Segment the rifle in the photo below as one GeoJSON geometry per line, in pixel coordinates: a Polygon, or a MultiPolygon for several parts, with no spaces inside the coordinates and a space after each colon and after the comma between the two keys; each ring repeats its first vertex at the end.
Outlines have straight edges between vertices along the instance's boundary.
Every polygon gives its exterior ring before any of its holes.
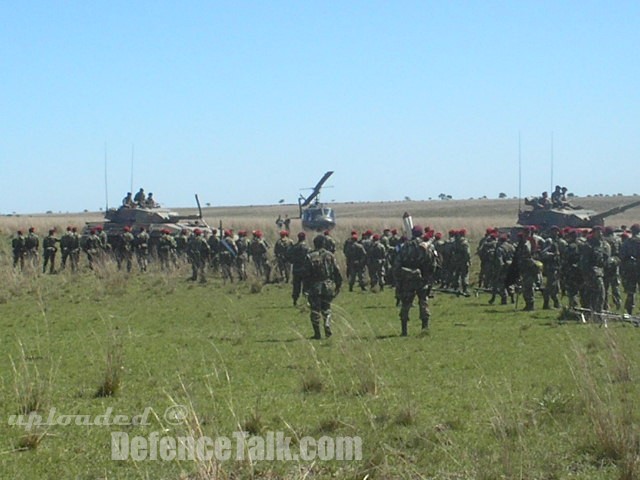
{"type": "Polygon", "coordinates": [[[615,312],[606,311],[600,312],[595,312],[590,309],[578,307],[564,308],[560,315],[560,319],[563,320],[576,316],[580,323],[587,323],[587,318],[598,320],[605,328],[608,327],[607,320],[615,321],[619,321],[632,324],[635,327],[640,327],[640,317],[627,314],[619,314],[615,312]]]}

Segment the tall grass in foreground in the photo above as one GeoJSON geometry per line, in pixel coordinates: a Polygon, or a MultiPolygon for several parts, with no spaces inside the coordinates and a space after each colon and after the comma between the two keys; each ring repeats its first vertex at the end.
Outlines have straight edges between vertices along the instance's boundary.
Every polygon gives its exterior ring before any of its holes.
{"type": "Polygon", "coordinates": [[[632,398],[631,387],[632,378],[630,362],[620,346],[613,331],[600,329],[599,333],[604,335],[604,352],[591,359],[588,352],[574,344],[575,364],[570,368],[586,405],[586,411],[590,420],[595,443],[593,447],[601,458],[615,463],[618,468],[621,480],[631,480],[640,478],[640,426],[635,408],[637,399],[632,398]],[[601,363],[604,368],[598,368],[601,363]]]}

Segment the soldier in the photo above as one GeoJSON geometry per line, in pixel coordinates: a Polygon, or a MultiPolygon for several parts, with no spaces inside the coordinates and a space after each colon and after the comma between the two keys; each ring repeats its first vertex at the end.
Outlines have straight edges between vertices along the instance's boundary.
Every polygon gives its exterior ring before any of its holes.
{"type": "Polygon", "coordinates": [[[602,237],[602,227],[595,226],[587,240],[580,249],[580,265],[585,283],[587,307],[593,311],[599,313],[603,311],[604,307],[604,268],[608,261],[610,254],[610,249],[609,245],[602,237]]]}
{"type": "Polygon", "coordinates": [[[247,279],[247,266],[249,259],[249,245],[250,241],[247,237],[247,232],[241,229],[238,233],[238,238],[235,244],[236,244],[237,256],[235,257],[236,263],[236,268],[238,273],[238,277],[241,282],[247,279]]]}
{"type": "Polygon", "coordinates": [[[141,272],[146,272],[148,267],[148,260],[149,248],[150,236],[145,227],[141,227],[138,233],[135,237],[134,243],[135,247],[135,253],[138,265],[141,272]]]}
{"type": "MultiPolygon", "coordinates": [[[[357,231],[353,230],[351,230],[350,236],[344,241],[342,250],[345,257],[346,259],[347,255],[347,252],[350,246],[350,244],[358,239],[357,234],[358,236],[357,231]]],[[[349,263],[347,260],[346,270],[346,274],[347,280],[350,276],[350,268],[349,263]]]]}
{"type": "Polygon", "coordinates": [[[128,208],[132,208],[136,205],[132,197],[132,193],[127,191],[127,195],[123,198],[122,202],[122,206],[128,208]]]}
{"type": "Polygon", "coordinates": [[[463,295],[468,296],[469,276],[469,271],[471,259],[471,253],[469,244],[466,238],[466,229],[462,229],[457,232],[454,238],[451,263],[453,272],[452,274],[453,288],[463,295]]]}
{"type": "Polygon", "coordinates": [[[18,230],[16,236],[12,240],[13,265],[14,269],[19,263],[22,271],[24,268],[24,261],[26,253],[25,240],[22,230],[18,230]]]}
{"type": "Polygon", "coordinates": [[[631,315],[635,306],[635,296],[637,289],[640,284],[640,224],[633,224],[630,228],[631,232],[631,236],[623,242],[620,248],[620,253],[621,263],[620,270],[623,286],[627,295],[625,303],[625,309],[628,314],[631,315]]]}
{"type": "Polygon", "coordinates": [[[540,261],[543,263],[542,274],[546,281],[543,293],[543,309],[550,309],[550,301],[553,301],[554,308],[560,308],[560,302],[558,296],[560,289],[560,279],[561,257],[562,253],[559,236],[559,228],[553,225],[550,230],[550,236],[545,242],[544,247],[540,253],[540,261]]]}
{"type": "Polygon", "coordinates": [[[605,290],[604,307],[607,311],[610,308],[609,303],[609,291],[611,291],[611,296],[617,310],[621,309],[620,282],[620,270],[619,272],[621,239],[615,235],[614,228],[607,226],[604,231],[604,240],[609,244],[610,250],[610,257],[604,269],[604,284],[605,290]]]}
{"type": "Polygon", "coordinates": [[[35,232],[35,227],[30,227],[27,235],[25,239],[25,251],[26,257],[28,261],[35,269],[38,264],[39,251],[39,246],[40,242],[39,237],[35,232]]]}
{"type": "Polygon", "coordinates": [[[291,219],[287,216],[289,215],[285,215],[284,224],[284,228],[286,231],[290,231],[290,225],[291,219]]]}
{"type": "Polygon", "coordinates": [[[188,246],[188,253],[191,265],[192,265],[192,275],[189,280],[194,281],[200,279],[200,283],[206,283],[205,272],[205,268],[209,253],[209,245],[202,235],[202,231],[197,227],[193,232],[193,234],[190,238],[188,246]]]}
{"type": "Polygon", "coordinates": [[[276,260],[277,270],[281,279],[284,279],[285,283],[289,283],[290,275],[291,265],[288,259],[288,250],[294,245],[292,240],[289,237],[289,232],[283,229],[280,233],[280,237],[274,246],[274,253],[276,260]]]}
{"type": "Polygon", "coordinates": [[[370,275],[370,287],[372,291],[377,284],[381,292],[384,288],[385,280],[384,281],[385,273],[384,265],[386,258],[386,250],[384,246],[381,242],[379,234],[374,234],[372,237],[372,243],[367,255],[366,261],[368,270],[370,275]]]}
{"type": "Polygon", "coordinates": [[[335,240],[331,237],[329,229],[324,231],[325,241],[325,249],[335,255],[336,248],[336,244],[335,240]]]}
{"type": "Polygon", "coordinates": [[[323,319],[325,337],[329,338],[332,334],[331,327],[331,302],[339,293],[342,283],[342,277],[334,255],[324,248],[326,238],[322,235],[317,235],[313,241],[315,249],[306,256],[302,274],[304,289],[310,305],[310,317],[313,329],[313,339],[321,339],[320,320],[323,319]]]}
{"type": "Polygon", "coordinates": [[[237,245],[233,240],[233,236],[231,230],[224,230],[223,236],[220,240],[219,249],[217,253],[224,281],[228,280],[233,283],[233,276],[232,271],[238,255],[237,245]]]}
{"type": "Polygon", "coordinates": [[[261,230],[256,230],[252,233],[253,237],[249,245],[249,253],[252,259],[257,275],[263,279],[267,283],[269,282],[271,269],[268,259],[269,244],[263,239],[263,234],[261,230]]]}
{"type": "Polygon", "coordinates": [[[479,242],[476,252],[480,260],[480,269],[478,283],[478,287],[491,288],[492,286],[490,281],[493,276],[491,269],[492,268],[495,250],[497,246],[497,232],[492,228],[486,228],[485,235],[479,242]]]}
{"type": "Polygon", "coordinates": [[[55,229],[49,229],[48,236],[43,239],[43,259],[44,259],[42,272],[46,274],[46,268],[49,263],[50,268],[49,273],[51,274],[55,273],[55,260],[57,249],[56,245],[59,241],[59,239],[55,237],[55,229]]]}
{"type": "Polygon", "coordinates": [[[524,311],[534,311],[534,298],[535,284],[538,279],[540,271],[540,264],[536,261],[537,247],[537,243],[533,236],[534,229],[528,228],[525,234],[523,231],[518,234],[519,240],[514,256],[517,263],[517,269],[522,281],[522,291],[525,304],[524,311]]]}
{"type": "Polygon", "coordinates": [[[507,305],[507,296],[508,294],[513,302],[513,290],[506,285],[507,276],[513,260],[515,252],[515,248],[509,240],[507,235],[504,234],[499,237],[497,246],[495,250],[491,270],[494,274],[492,285],[492,296],[488,304],[493,304],[497,295],[500,296],[502,305],[507,305]]]}
{"type": "Polygon", "coordinates": [[[562,186],[556,185],[555,188],[554,192],[552,192],[551,197],[552,208],[562,208],[563,206],[563,193],[561,187],[562,186]]]}
{"type": "Polygon", "coordinates": [[[161,230],[161,236],[158,243],[158,258],[159,256],[161,270],[171,270],[172,265],[176,266],[176,241],[167,228],[161,230]]]}
{"type": "Polygon", "coordinates": [[[579,303],[578,301],[579,295],[582,289],[583,279],[583,275],[580,266],[580,244],[578,240],[578,231],[574,229],[569,229],[566,234],[567,244],[565,251],[561,258],[561,268],[562,284],[565,289],[569,302],[569,308],[573,308],[578,307],[579,303]]]}
{"type": "Polygon", "coordinates": [[[89,235],[84,239],[83,249],[86,253],[90,269],[93,270],[96,263],[100,255],[101,247],[101,242],[97,232],[96,228],[92,228],[89,235]]]}
{"type": "Polygon", "coordinates": [[[176,251],[178,258],[182,258],[184,260],[187,256],[187,247],[190,235],[188,229],[182,229],[180,233],[176,239],[176,251]]]}
{"type": "Polygon", "coordinates": [[[220,246],[220,238],[218,235],[218,231],[215,227],[211,230],[212,234],[208,237],[207,242],[210,248],[209,261],[209,266],[212,272],[218,272],[220,268],[219,256],[220,246]]]}
{"type": "Polygon", "coordinates": [[[140,188],[139,190],[134,197],[133,201],[137,204],[138,207],[144,207],[144,204],[146,200],[146,196],[143,188],[140,188]]]}
{"type": "Polygon", "coordinates": [[[288,250],[287,258],[292,267],[292,295],[293,305],[296,306],[302,290],[302,284],[304,271],[304,267],[309,248],[306,242],[306,236],[305,232],[300,232],[297,234],[298,242],[288,250]]]}
{"type": "Polygon", "coordinates": [[[400,316],[402,336],[407,336],[408,330],[409,313],[415,297],[418,298],[420,318],[423,332],[428,332],[430,316],[428,305],[428,297],[431,290],[436,266],[435,258],[436,254],[433,245],[422,240],[423,228],[415,224],[411,231],[412,239],[405,242],[399,250],[394,265],[394,277],[396,281],[396,294],[401,303],[400,316]]]}
{"type": "Polygon", "coordinates": [[[353,287],[357,279],[360,287],[362,291],[366,291],[366,284],[364,278],[364,271],[366,264],[367,253],[364,246],[358,240],[357,235],[353,235],[350,242],[345,244],[346,251],[345,252],[347,267],[349,274],[348,283],[349,281],[349,291],[353,292],[353,287]]]}
{"type": "Polygon", "coordinates": [[[147,208],[158,208],[159,206],[153,197],[153,193],[150,192],[144,202],[144,206],[147,208]]]}
{"type": "Polygon", "coordinates": [[[127,271],[130,274],[132,267],[133,252],[135,239],[134,236],[131,232],[131,226],[125,226],[120,236],[115,254],[116,254],[117,269],[120,270],[123,262],[125,262],[127,271]]]}
{"type": "Polygon", "coordinates": [[[60,240],[61,254],[61,270],[65,270],[67,261],[70,256],[71,252],[71,248],[73,237],[72,230],[72,226],[67,226],[65,233],[61,236],[60,240]]]}

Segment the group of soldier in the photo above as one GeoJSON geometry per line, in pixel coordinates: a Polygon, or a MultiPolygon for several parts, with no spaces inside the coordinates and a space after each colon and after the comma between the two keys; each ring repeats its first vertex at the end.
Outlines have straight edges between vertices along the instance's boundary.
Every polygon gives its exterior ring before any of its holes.
{"type": "MultiPolygon", "coordinates": [[[[479,288],[491,293],[490,304],[499,297],[502,304],[517,301],[516,292],[521,293],[527,310],[534,310],[535,289],[542,290],[545,308],[560,308],[560,294],[566,296],[569,308],[579,306],[598,312],[609,309],[610,300],[621,309],[620,283],[627,292],[625,309],[630,315],[635,305],[635,293],[640,280],[640,225],[636,224],[621,235],[610,228],[596,227],[590,230],[549,228],[546,232],[539,232],[535,227],[525,228],[514,242],[507,234],[488,228],[476,251],[480,259],[479,288]]],[[[330,336],[330,299],[340,291],[343,279],[335,258],[337,244],[328,230],[313,238],[313,248],[308,245],[305,231],[298,233],[294,242],[288,230],[282,230],[272,248],[260,230],[240,231],[197,228],[173,235],[167,228],[162,230],[153,245],[161,270],[170,270],[188,261],[193,272],[188,279],[205,283],[207,273],[219,274],[225,282],[247,281],[250,264],[261,282],[280,281],[292,284],[292,301],[296,306],[303,293],[312,307],[312,322],[315,337],[319,336],[320,320],[324,321],[325,335],[330,336]]],[[[341,247],[347,264],[345,279],[351,292],[357,283],[361,290],[381,291],[388,286],[395,288],[396,306],[400,307],[401,333],[406,336],[410,310],[416,297],[423,330],[429,331],[428,299],[434,289],[468,296],[471,250],[465,230],[450,230],[447,238],[430,228],[415,227],[402,235],[395,229],[384,229],[381,233],[352,231],[341,247]]],[[[57,251],[61,252],[60,268],[65,269],[68,262],[72,271],[78,271],[81,252],[85,252],[90,269],[112,257],[120,268],[132,271],[134,256],[141,272],[147,271],[151,247],[150,233],[141,227],[135,232],[126,225],[117,236],[109,238],[99,225],[83,236],[71,225],[59,239],[54,228],[42,240],[42,272],[55,273],[57,251]]],[[[13,266],[23,268],[27,264],[39,268],[40,240],[33,227],[26,236],[19,230],[12,240],[13,266]]]]}
{"type": "Polygon", "coordinates": [[[627,294],[624,309],[630,315],[635,305],[635,295],[640,279],[640,224],[633,224],[628,231],[624,228],[618,233],[611,227],[596,226],[592,229],[562,228],[552,226],[542,233],[535,227],[527,227],[520,232],[515,243],[505,234],[500,234],[498,230],[489,228],[478,246],[477,253],[480,258],[479,286],[492,293],[490,304],[500,297],[502,303],[506,305],[508,296],[513,300],[515,286],[519,286],[525,303],[524,310],[533,310],[536,287],[543,292],[543,309],[560,308],[560,295],[567,297],[569,308],[583,308],[599,313],[610,309],[613,304],[617,310],[622,308],[620,284],[627,294]]]}

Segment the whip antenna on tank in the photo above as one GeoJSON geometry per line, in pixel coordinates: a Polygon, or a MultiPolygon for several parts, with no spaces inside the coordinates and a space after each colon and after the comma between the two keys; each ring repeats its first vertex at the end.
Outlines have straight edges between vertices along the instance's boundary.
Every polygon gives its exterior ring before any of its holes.
{"type": "Polygon", "coordinates": [[[551,149],[550,156],[551,154],[550,163],[550,191],[551,193],[554,189],[554,178],[553,180],[554,174],[554,139],[553,130],[551,133],[551,149]]]}
{"type": "Polygon", "coordinates": [[[107,145],[105,141],[104,150],[104,170],[105,192],[105,211],[109,210],[108,203],[108,188],[107,167],[107,145]]]}
{"type": "Polygon", "coordinates": [[[131,156],[130,179],[130,191],[133,192],[133,188],[134,160],[134,144],[132,144],[131,156]]]}
{"type": "Polygon", "coordinates": [[[518,209],[520,213],[521,209],[521,202],[522,196],[521,192],[522,182],[522,173],[521,150],[521,135],[519,131],[518,133],[518,190],[519,207],[518,209]]]}

